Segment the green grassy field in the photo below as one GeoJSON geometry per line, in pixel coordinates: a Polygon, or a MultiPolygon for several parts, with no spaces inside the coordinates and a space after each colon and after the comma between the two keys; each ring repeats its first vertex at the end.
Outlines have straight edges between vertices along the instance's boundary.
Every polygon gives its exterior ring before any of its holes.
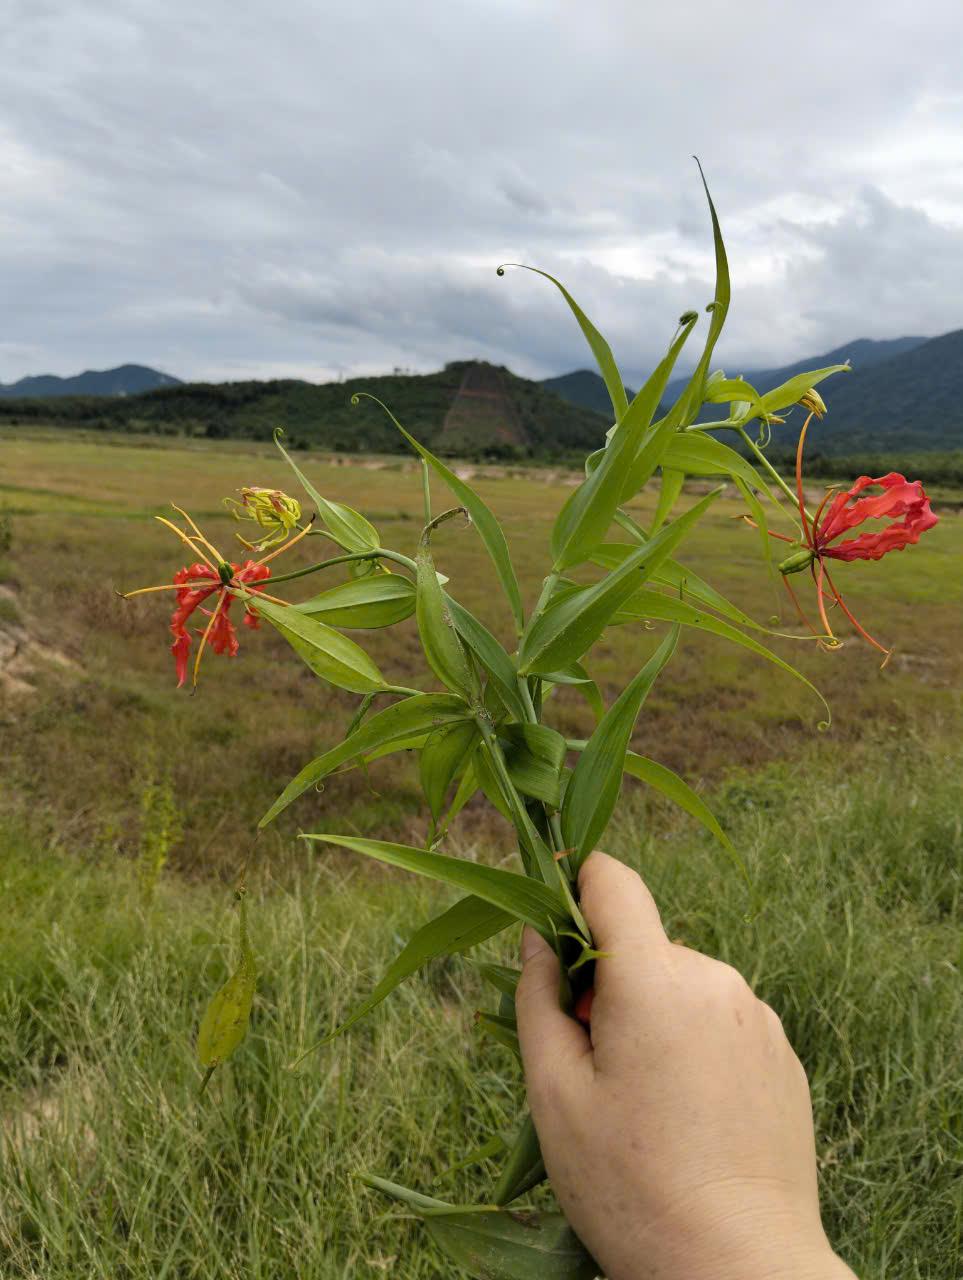
{"type": "MultiPolygon", "coordinates": [[[[0,881],[9,929],[0,952],[2,1163],[0,1177],[0,1273],[14,1280],[118,1279],[279,1280],[396,1274],[417,1279],[454,1274],[414,1225],[351,1178],[364,1169],[457,1199],[482,1193],[477,1170],[444,1177],[465,1125],[470,1142],[511,1124],[515,1070],[501,1051],[473,1035],[471,1014],[483,996],[466,961],[438,963],[394,994],[368,1021],[291,1073],[283,1067],[298,1047],[324,1031],[374,979],[411,918],[441,904],[437,894],[394,873],[373,874],[339,859],[316,859],[299,876],[262,873],[253,900],[252,929],[261,977],[252,1034],[199,1102],[191,1041],[204,1002],[230,963],[228,894],[170,879],[146,914],[126,868],[111,857],[81,866],[10,832],[0,855],[0,881]]],[[[753,924],[745,924],[746,892],[708,843],[688,830],[669,838],[645,835],[644,814],[630,803],[613,832],[612,848],[642,868],[662,908],[671,935],[738,965],[779,1014],[811,1077],[827,1230],[839,1250],[865,1280],[957,1280],[963,1243],[963,1098],[958,1051],[963,1012],[960,935],[963,858],[961,752],[911,738],[895,767],[889,744],[864,744],[848,778],[824,758],[806,759],[808,785],[786,764],[732,779],[718,797],[719,809],[747,858],[766,906],[753,924]]]]}
{"type": "MultiPolygon", "coordinates": [[[[480,1192],[476,1170],[443,1179],[467,1123],[470,1140],[511,1124],[516,1069],[470,1029],[480,990],[466,961],[439,963],[403,988],[367,1022],[292,1074],[284,1064],[367,989],[411,925],[443,901],[433,889],[336,853],[308,854],[290,838],[299,826],[423,838],[424,828],[412,762],[398,758],[330,781],[257,842],[251,864],[252,934],[261,974],[252,1035],[199,1103],[192,1043],[200,1013],[232,959],[231,881],[251,847],[252,824],[290,775],[347,724],[354,699],[322,689],[273,633],[241,631],[241,656],[208,662],[197,698],[175,690],[164,599],[119,600],[114,590],[165,580],[183,561],[178,543],[151,516],[177,500],[225,545],[235,529],[218,503],[243,483],[291,485],[271,450],[260,447],[0,434],[0,503],[12,535],[0,558],[0,630],[26,637],[4,667],[16,680],[0,686],[4,766],[0,802],[0,868],[5,926],[0,942],[0,1276],[24,1280],[398,1276],[453,1274],[413,1224],[351,1179],[362,1168],[458,1199],[480,1192]],[[145,907],[141,879],[146,864],[170,852],[153,904],[145,907]]],[[[634,744],[705,789],[748,862],[765,909],[748,925],[745,889],[701,833],[643,790],[627,788],[608,846],[644,871],[674,936],[736,964],[780,1014],[811,1078],[828,1231],[861,1278],[959,1280],[963,1230],[960,931],[963,848],[959,697],[963,522],[950,512],[920,546],[876,564],[844,566],[846,597],[864,624],[898,649],[886,671],[856,642],[828,655],[801,639],[773,640],[830,698],[834,727],[818,733],[821,705],[801,684],[724,642],[688,633],[642,719],[634,744]]],[[[420,476],[397,459],[347,467],[300,455],[322,493],[364,509],[390,544],[410,553],[420,529],[420,476]]],[[[511,539],[527,599],[533,598],[553,515],[569,488],[565,473],[508,471],[475,477],[511,539]]],[[[775,608],[754,537],[727,496],[679,557],[763,622],[775,608]]],[[[453,592],[504,637],[507,622],[474,532],[449,525],[434,547],[453,592]]],[[[588,662],[608,699],[659,636],[625,627],[588,662]]],[[[357,636],[399,683],[419,683],[416,634],[412,624],[357,636]]],[[[453,839],[466,857],[510,858],[505,824],[470,805],[453,839]]],[[[559,697],[555,725],[581,734],[589,721],[575,697],[559,697]]]]}

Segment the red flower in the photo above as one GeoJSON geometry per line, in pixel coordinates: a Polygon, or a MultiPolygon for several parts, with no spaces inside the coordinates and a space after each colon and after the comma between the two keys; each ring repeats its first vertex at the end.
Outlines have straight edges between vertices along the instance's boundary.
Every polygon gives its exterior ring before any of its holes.
{"type": "Polygon", "coordinates": [[[780,566],[787,589],[803,621],[814,630],[803,612],[786,576],[809,568],[816,586],[819,613],[828,641],[837,644],[827,617],[824,586],[829,588],[832,598],[862,637],[889,658],[890,652],[864,630],[847,608],[824,563],[827,558],[844,561],[880,559],[889,552],[916,543],[921,534],[939,522],[920,483],[893,472],[879,478],[862,476],[845,492],[828,491],[810,523],[803,498],[802,457],[811,413],[801,430],[796,457],[796,492],[805,545],[804,549],[787,558],[780,566]],[[837,542],[843,535],[873,519],[890,520],[886,527],[837,542]]]}
{"type": "MultiPolygon", "coordinates": [[[[170,626],[174,639],[171,649],[174,656],[179,688],[186,678],[191,638],[186,626],[187,620],[213,592],[218,594],[214,610],[201,609],[210,620],[205,628],[196,629],[216,653],[235,656],[239,646],[236,632],[229,613],[233,598],[227,584],[248,585],[268,579],[271,571],[268,565],[248,560],[243,566],[222,564],[220,573],[207,564],[199,562],[179,570],[174,575],[177,605],[171,617],[170,626]]],[[[245,625],[256,629],[260,623],[256,610],[248,605],[244,618],[245,625]]]]}
{"type": "MultiPolygon", "coordinates": [[[[200,560],[177,571],[173,582],[124,593],[124,599],[148,592],[172,590],[176,592],[176,607],[169,622],[173,638],[172,648],[179,688],[186,679],[191,636],[187,626],[188,619],[212,594],[217,596],[213,609],[201,609],[208,619],[206,626],[197,630],[201,640],[194,663],[193,683],[196,687],[200,662],[207,644],[217,653],[235,656],[238,650],[238,637],[230,617],[230,609],[238,589],[282,606],[287,602],[266,594],[258,584],[269,578],[271,571],[267,562],[291,548],[310,532],[311,521],[284,545],[257,561],[247,560],[242,566],[226,561],[214,545],[207,540],[187,513],[175,507],[191,529],[190,534],[163,517],[156,518],[177,535],[200,560]]],[[[244,625],[256,629],[260,623],[256,607],[244,600],[244,625]]]]}

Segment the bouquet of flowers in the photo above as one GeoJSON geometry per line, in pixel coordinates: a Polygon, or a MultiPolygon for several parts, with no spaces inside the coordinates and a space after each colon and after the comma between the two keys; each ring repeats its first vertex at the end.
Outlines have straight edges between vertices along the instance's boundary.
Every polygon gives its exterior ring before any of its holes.
{"type": "MultiPolygon", "coordinates": [[[[533,608],[526,609],[500,521],[470,486],[387,413],[422,464],[425,520],[418,544],[404,551],[387,547],[365,515],[321,495],[276,439],[314,511],[306,520],[300,502],[275,489],[245,488],[233,511],[256,526],[260,539],[243,542],[251,557],[239,564],[225,558],[185,512],[166,524],[190,550],[192,561],[156,590],[175,592],[171,644],[180,684],[185,682],[193,650],[193,684],[206,649],[232,656],[239,648],[231,608],[240,608],[246,626],[272,625],[319,678],[361,698],[344,738],[304,765],[262,817],[263,828],[330,775],[402,750],[418,752],[427,814],[424,843],[418,847],[332,832],[303,835],[454,886],[461,895],[447,911],[417,928],[382,978],[323,1044],[355,1023],[430,960],[468,951],[520,923],[533,927],[555,949],[561,964],[560,1005],[590,1027],[595,948],[576,896],[579,867],[604,836],[626,773],[655,788],[704,825],[743,875],[741,858],[703,800],[675,772],[629,748],[647,694],[673,656],[683,628],[696,628],[743,647],[812,686],[759,639],[766,631],[678,558],[695,524],[710,519],[723,482],[734,484],[761,539],[763,565],[780,574],[818,645],[837,648],[826,605],[838,607],[867,642],[887,653],[854,619],[830,576],[827,560],[873,560],[913,542],[936,521],[921,485],[894,473],[828,494],[814,513],[807,510],[801,474],[809,420],[826,412],[816,386],[846,364],[801,373],[768,392],[709,368],[730,302],[729,271],[717,216],[706,188],[715,247],[716,280],[703,347],[694,371],[668,412],[657,415],[672,372],[700,317],[694,310],[682,315],[665,355],[631,403],[607,341],[559,281],[539,271],[559,292],[588,342],[611,399],[613,426],[556,515],[543,585],[533,608]],[[447,520],[468,520],[491,559],[515,638],[506,646],[458,601],[458,585],[438,571],[438,545],[447,520]],[[490,866],[446,853],[446,837],[465,805],[480,792],[512,824],[517,842],[517,870],[490,866]],[[610,627],[666,624],[663,638],[607,708],[590,673],[592,649],[610,627]],[[430,689],[396,686],[346,631],[391,626],[415,614],[430,689]],[[771,465],[764,450],[784,411],[799,404],[809,415],[799,435],[795,487],[771,465]],[[552,694],[561,685],[583,693],[597,721],[587,740],[570,740],[552,726],[552,694]],[[274,563],[305,538],[325,537],[337,554],[280,575],[274,563]],[[340,580],[298,604],[274,594],[303,578],[334,573],[340,580]],[[654,515],[643,528],[625,506],[653,481],[659,486],[654,515]],[[808,571],[813,581],[818,622],[810,624],[789,578],[808,571]],[[689,477],[718,478],[721,485],[685,507],[684,484],[689,477]],[[451,493],[449,508],[433,513],[433,480],[451,493]],[[772,513],[791,517],[794,533],[769,530],[772,513]],[[868,519],[888,521],[883,530],[844,537],[868,519]],[[188,623],[198,610],[205,618],[196,647],[188,623]],[[773,539],[791,544],[781,563],[773,559],[773,539]],[[705,405],[720,406],[716,420],[698,421],[705,405]]],[[[560,1214],[511,1208],[546,1178],[537,1136],[520,1100],[517,1131],[510,1142],[499,1136],[460,1163],[501,1156],[501,1167],[486,1204],[457,1206],[370,1175],[369,1185],[406,1203],[453,1260],[482,1277],[593,1277],[597,1268],[560,1214]]],[[[241,885],[239,966],[206,1011],[197,1043],[205,1081],[243,1040],[257,981],[241,885]]],[[[513,1004],[518,971],[482,962],[478,969],[492,989],[496,1007],[478,1014],[479,1027],[512,1054],[519,1054],[513,1004]]]]}

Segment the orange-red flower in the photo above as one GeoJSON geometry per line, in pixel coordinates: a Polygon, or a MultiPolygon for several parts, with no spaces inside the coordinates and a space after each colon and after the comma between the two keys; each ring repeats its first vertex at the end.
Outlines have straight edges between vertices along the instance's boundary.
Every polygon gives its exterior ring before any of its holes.
{"type": "Polygon", "coordinates": [[[805,547],[783,561],[780,567],[788,591],[803,621],[813,630],[786,576],[809,568],[815,582],[819,615],[825,630],[825,640],[831,645],[838,644],[829,623],[825,597],[827,588],[832,598],[830,604],[838,606],[861,636],[889,659],[890,651],[868,634],[852,615],[832,580],[824,560],[879,560],[886,554],[917,542],[921,534],[939,523],[921,484],[893,471],[879,478],[861,476],[847,491],[835,493],[829,489],[811,521],[807,513],[803,496],[802,459],[811,413],[801,430],[796,457],[796,494],[805,547]],[[874,519],[891,521],[885,527],[839,541],[845,534],[874,519]]]}
{"type": "MultiPolygon", "coordinates": [[[[201,610],[210,620],[205,628],[197,628],[198,635],[205,636],[214,653],[235,656],[239,646],[236,631],[229,615],[233,597],[228,589],[232,583],[247,587],[270,577],[269,565],[248,560],[243,566],[222,563],[217,571],[205,563],[199,562],[179,570],[174,575],[177,605],[171,617],[170,628],[174,638],[171,649],[174,656],[179,688],[184,684],[192,639],[185,623],[207,598],[216,593],[218,598],[214,608],[201,610]]],[[[255,607],[246,606],[244,624],[254,630],[259,626],[259,620],[255,607]]]]}
{"type": "MultiPolygon", "coordinates": [[[[281,547],[257,561],[247,560],[242,566],[226,560],[186,512],[174,507],[187,523],[190,533],[162,517],[156,518],[180,538],[200,560],[175,572],[173,582],[124,593],[124,598],[150,592],[174,590],[176,594],[176,606],[171,616],[170,629],[174,638],[171,646],[179,687],[185,682],[192,640],[187,621],[199,607],[208,620],[205,627],[196,629],[201,638],[194,662],[192,684],[196,687],[201,659],[208,645],[217,653],[234,657],[238,650],[238,637],[230,616],[230,609],[237,592],[283,605],[287,602],[266,594],[260,585],[271,576],[268,562],[292,547],[310,531],[310,523],[281,547]],[[214,594],[216,598],[213,609],[200,608],[214,594]]],[[[259,622],[257,608],[244,598],[244,625],[257,629],[259,622]]]]}

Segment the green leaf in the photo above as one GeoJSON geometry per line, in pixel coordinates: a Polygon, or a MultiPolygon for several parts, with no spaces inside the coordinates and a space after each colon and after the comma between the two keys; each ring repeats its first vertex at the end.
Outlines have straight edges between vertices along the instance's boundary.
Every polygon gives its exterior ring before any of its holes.
{"type": "Polygon", "coordinates": [[[524,625],[521,594],[511,561],[507,542],[498,520],[477,493],[415,439],[380,400],[365,393],[359,393],[351,398],[354,404],[361,397],[370,399],[380,406],[403,436],[421,457],[444,481],[462,506],[466,509],[488,552],[507,598],[518,630],[524,625]]]}
{"type": "Polygon", "coordinates": [[[454,779],[462,766],[467,762],[479,740],[479,730],[473,721],[461,721],[438,728],[427,738],[420,754],[420,779],[433,819],[436,823],[444,806],[445,798],[454,779]]]}
{"type": "Polygon", "coordinates": [[[590,677],[581,663],[573,662],[562,670],[545,674],[541,678],[544,685],[571,685],[577,687],[580,693],[584,696],[597,720],[602,718],[605,708],[596,682],[590,677]]]}
{"type": "Polygon", "coordinates": [[[512,1053],[521,1062],[521,1053],[517,1027],[514,1021],[486,1011],[477,1011],[475,1017],[476,1025],[494,1040],[512,1053]]]}
{"type": "Polygon", "coordinates": [[[430,732],[446,723],[467,718],[470,710],[462,699],[446,694],[420,694],[396,703],[373,715],[346,739],[305,766],[289,784],[260,821],[259,826],[263,828],[302,794],[342,765],[393,744],[402,743],[417,735],[430,732]]]}
{"type": "Polygon", "coordinates": [[[391,964],[370,994],[354,1008],[337,1028],[299,1056],[297,1062],[335,1039],[367,1015],[402,983],[430,961],[438,957],[463,953],[494,936],[513,923],[513,917],[508,913],[473,895],[461,899],[446,911],[419,928],[391,964]]]}
{"type": "Polygon", "coordinates": [[[731,299],[731,288],[727,257],[718,217],[700,163],[697,161],[709,209],[713,233],[716,274],[714,299],[708,308],[711,316],[709,329],[702,356],[690,380],[669,416],[681,425],[686,425],[695,419],[703,401],[703,392],[710,361],[716,344],[724,326],[731,299]]]}
{"type": "Polygon", "coordinates": [[[520,720],[525,719],[525,711],[518,689],[518,673],[514,662],[495,638],[480,621],[453,598],[446,595],[446,600],[456,629],[462,640],[495,683],[497,693],[510,713],[520,720]]]}
{"type": "Polygon", "coordinates": [[[472,1167],[507,1151],[509,1145],[505,1137],[499,1133],[494,1133],[488,1140],[471,1151],[464,1157],[453,1164],[448,1165],[444,1170],[433,1179],[433,1185],[456,1172],[472,1167]]]}
{"type": "MultiPolygon", "coordinates": [[[[757,623],[693,571],[674,560],[668,558],[650,577],[651,582],[671,589],[672,593],[683,598],[687,596],[725,616],[732,621],[765,633],[766,628],[757,623]]],[[[592,561],[607,569],[618,567],[632,550],[632,545],[614,543],[601,545],[593,554],[592,561]]]]}
{"type": "Polygon", "coordinates": [[[475,766],[480,754],[477,748],[463,774],[455,795],[443,821],[439,826],[441,834],[445,834],[457,816],[478,791],[480,786],[475,766]]]}
{"type": "Polygon", "coordinates": [[[546,1174],[538,1137],[531,1116],[527,1114],[512,1145],[493,1192],[494,1202],[500,1206],[505,1206],[545,1180],[546,1174]]]}
{"type": "Polygon", "coordinates": [[[476,682],[467,656],[455,628],[447,598],[438,580],[429,545],[431,532],[439,523],[457,513],[457,509],[436,518],[423,531],[416,556],[417,572],[416,614],[422,645],[427,662],[441,682],[449,689],[468,699],[477,698],[476,682]]]}
{"type": "Polygon", "coordinates": [[[727,622],[692,606],[688,603],[643,587],[630,597],[621,608],[615,620],[619,623],[626,621],[661,620],[696,627],[736,643],[771,662],[801,682],[817,696],[829,715],[829,708],[825,699],[811,682],[800,672],[752,637],[746,635],[727,622]]]}
{"type": "Polygon", "coordinates": [[[684,473],[663,465],[659,500],[652,520],[651,533],[655,534],[661,527],[670,514],[682,490],[684,479],[684,473]]]}
{"type": "Polygon", "coordinates": [[[593,849],[612,815],[620,793],[625,755],[640,708],[659,673],[672,655],[678,641],[679,627],[675,626],[652,657],[613,704],[594,732],[576,765],[566,790],[561,812],[562,835],[566,848],[574,849],[573,864],[577,869],[593,849]]]}
{"type": "Polygon", "coordinates": [[[349,507],[327,500],[320,495],[280,443],[279,436],[283,433],[279,427],[274,434],[274,441],[281,454],[297,476],[305,491],[316,506],[319,516],[333,540],[349,552],[358,552],[376,549],[380,546],[379,535],[367,519],[349,507]]]}
{"type": "Polygon", "coordinates": [[[833,374],[853,371],[848,363],[830,366],[796,375],[781,385],[765,393],[761,398],[763,410],[767,413],[776,413],[780,410],[796,403],[805,392],[833,374]]]}
{"type": "Polygon", "coordinates": [[[256,605],[257,611],[281,634],[315,674],[333,685],[354,692],[364,694],[386,689],[386,682],[374,662],[356,642],[323,623],[292,608],[276,605],[255,594],[244,592],[245,599],[256,605]]]}
{"type": "Polygon", "coordinates": [[[561,1214],[510,1211],[482,1205],[458,1206],[412,1191],[400,1185],[372,1175],[359,1175],[360,1180],[370,1187],[407,1205],[419,1215],[436,1242],[451,1259],[479,1280],[594,1280],[600,1271],[597,1263],[590,1257],[561,1214]]]}
{"type": "Polygon", "coordinates": [[[236,970],[210,1001],[199,1028],[196,1047],[199,1061],[208,1071],[204,1084],[213,1070],[231,1056],[246,1035],[256,986],[256,966],[248,935],[247,922],[247,902],[242,890],[239,905],[239,939],[240,959],[236,970]]]}
{"type": "Polygon", "coordinates": [[[444,882],[477,896],[537,929],[544,936],[551,936],[553,927],[571,927],[572,919],[559,892],[540,882],[523,875],[412,847],[389,842],[334,834],[306,834],[300,838],[337,845],[426,877],[444,882]]]}
{"type": "MultiPolygon", "coordinates": [[[[699,822],[713,835],[733,861],[742,875],[748,880],[748,874],[744,862],[707,804],[683,779],[662,764],[629,750],[625,754],[624,771],[657,790],[699,822]]],[[[570,740],[567,744],[569,749],[582,752],[587,744],[584,740],[570,740]]]]}
{"type": "Polygon", "coordinates": [[[572,312],[594,355],[611,400],[615,422],[620,421],[627,410],[628,402],[623,382],[609,345],[578,305],[563,285],[554,277],[545,271],[519,263],[505,263],[497,269],[499,275],[504,275],[504,267],[509,266],[527,270],[546,278],[559,290],[572,312]]]}
{"type": "Polygon", "coordinates": [[[667,354],[629,406],[612,434],[599,464],[571,494],[563,506],[553,528],[552,539],[553,571],[558,572],[584,561],[589,552],[602,541],[621,502],[627,469],[638,452],[645,433],[659,404],[680,351],[697,318],[694,312],[682,327],[682,332],[672,343],[667,354]]]}
{"type": "Polygon", "coordinates": [[[478,971],[497,991],[514,999],[521,974],[520,970],[501,965],[488,962],[483,962],[474,965],[478,971]]]}
{"type": "Polygon", "coordinates": [[[634,549],[619,566],[599,582],[573,595],[564,595],[532,620],[522,640],[519,657],[519,668],[522,673],[548,673],[564,668],[568,663],[578,659],[594,644],[623,603],[670,554],[718,495],[714,491],[645,544],[634,549]]]}
{"type": "Polygon", "coordinates": [[[721,845],[748,883],[749,877],[744,861],[704,800],[676,774],[665,766],[631,751],[627,751],[624,766],[626,772],[655,788],[703,825],[721,845]]]}
{"type": "Polygon", "coordinates": [[[562,1215],[558,1213],[520,1213],[516,1212],[466,1213],[440,1212],[422,1215],[429,1233],[450,1258],[480,1280],[593,1280],[599,1273],[598,1266],[585,1249],[562,1215]]]}
{"type": "Polygon", "coordinates": [[[556,731],[545,725],[516,723],[504,726],[498,730],[499,740],[502,744],[507,767],[513,783],[521,793],[557,809],[560,803],[560,779],[567,749],[565,739],[556,731]]]}
{"type": "Polygon", "coordinates": [[[663,457],[663,465],[689,475],[702,476],[729,476],[740,479],[750,487],[766,493],[770,492],[768,485],[751,464],[732,448],[704,432],[698,431],[686,431],[675,435],[670,442],[663,457]]]}
{"type": "Polygon", "coordinates": [[[387,627],[406,619],[415,611],[415,586],[404,576],[395,573],[381,572],[358,579],[343,582],[305,602],[293,606],[298,612],[318,619],[332,626],[365,629],[387,627]]]}

